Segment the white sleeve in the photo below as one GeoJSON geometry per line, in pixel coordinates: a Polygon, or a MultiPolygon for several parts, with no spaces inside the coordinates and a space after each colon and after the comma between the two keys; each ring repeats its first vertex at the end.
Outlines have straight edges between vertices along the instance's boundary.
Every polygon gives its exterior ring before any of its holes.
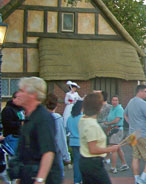
{"type": "Polygon", "coordinates": [[[78,96],[78,100],[83,100],[83,97],[82,99],[78,93],[77,92],[78,96]]]}
{"type": "Polygon", "coordinates": [[[67,92],[66,94],[64,102],[65,100],[65,104],[71,104],[69,101],[69,94],[67,92]]]}

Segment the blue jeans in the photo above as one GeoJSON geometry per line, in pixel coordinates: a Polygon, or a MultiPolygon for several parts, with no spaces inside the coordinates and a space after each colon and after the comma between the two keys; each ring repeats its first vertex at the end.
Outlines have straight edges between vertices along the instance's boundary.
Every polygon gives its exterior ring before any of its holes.
{"type": "Polygon", "coordinates": [[[80,183],[82,180],[81,173],[79,167],[80,154],[79,149],[81,147],[77,146],[71,146],[73,154],[73,163],[74,177],[74,183],[80,183]]]}
{"type": "Polygon", "coordinates": [[[62,181],[64,178],[64,165],[63,160],[61,155],[59,155],[58,158],[61,171],[62,181]]]}

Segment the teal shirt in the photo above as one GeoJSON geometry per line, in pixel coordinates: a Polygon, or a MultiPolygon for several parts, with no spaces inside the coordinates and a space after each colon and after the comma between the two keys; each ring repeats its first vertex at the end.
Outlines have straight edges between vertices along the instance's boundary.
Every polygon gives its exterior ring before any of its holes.
{"type": "Polygon", "coordinates": [[[124,114],[124,109],[123,108],[120,104],[115,107],[112,106],[112,107],[107,118],[108,122],[110,122],[114,120],[115,118],[119,117],[120,118],[119,122],[118,122],[115,124],[111,125],[112,127],[116,126],[120,126],[121,131],[123,128],[124,114]]]}

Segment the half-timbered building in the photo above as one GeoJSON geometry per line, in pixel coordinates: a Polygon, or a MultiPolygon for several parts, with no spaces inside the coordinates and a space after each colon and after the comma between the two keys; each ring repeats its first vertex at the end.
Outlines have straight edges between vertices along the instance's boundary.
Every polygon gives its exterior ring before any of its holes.
{"type": "Polygon", "coordinates": [[[3,105],[17,88],[17,83],[20,78],[26,76],[39,76],[46,80],[49,92],[53,92],[59,96],[60,105],[58,111],[63,112],[63,101],[67,87],[65,84],[68,79],[76,82],[82,87],[79,91],[80,97],[94,90],[106,90],[109,94],[109,101],[112,95],[117,94],[121,97],[122,104],[125,105],[134,94],[134,90],[138,80],[142,81],[145,80],[144,70],[139,59],[144,57],[144,53],[134,40],[117,20],[101,0],[93,0],[89,1],[85,0],[75,1],[75,4],[70,4],[68,0],[11,0],[2,7],[0,11],[2,14],[3,21],[8,24],[8,30],[5,44],[3,50],[2,77],[2,95],[3,105]]]}

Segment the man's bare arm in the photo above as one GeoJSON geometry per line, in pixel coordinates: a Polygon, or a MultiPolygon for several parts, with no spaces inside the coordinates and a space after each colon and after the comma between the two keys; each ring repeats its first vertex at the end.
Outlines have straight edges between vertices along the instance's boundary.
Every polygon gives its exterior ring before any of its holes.
{"type": "MultiPolygon", "coordinates": [[[[43,178],[45,180],[47,177],[52,165],[54,159],[54,155],[56,155],[52,152],[48,152],[44,154],[43,155],[40,163],[40,167],[37,175],[37,178],[43,178]]],[[[37,184],[37,182],[34,182],[34,184],[37,184]]]]}

